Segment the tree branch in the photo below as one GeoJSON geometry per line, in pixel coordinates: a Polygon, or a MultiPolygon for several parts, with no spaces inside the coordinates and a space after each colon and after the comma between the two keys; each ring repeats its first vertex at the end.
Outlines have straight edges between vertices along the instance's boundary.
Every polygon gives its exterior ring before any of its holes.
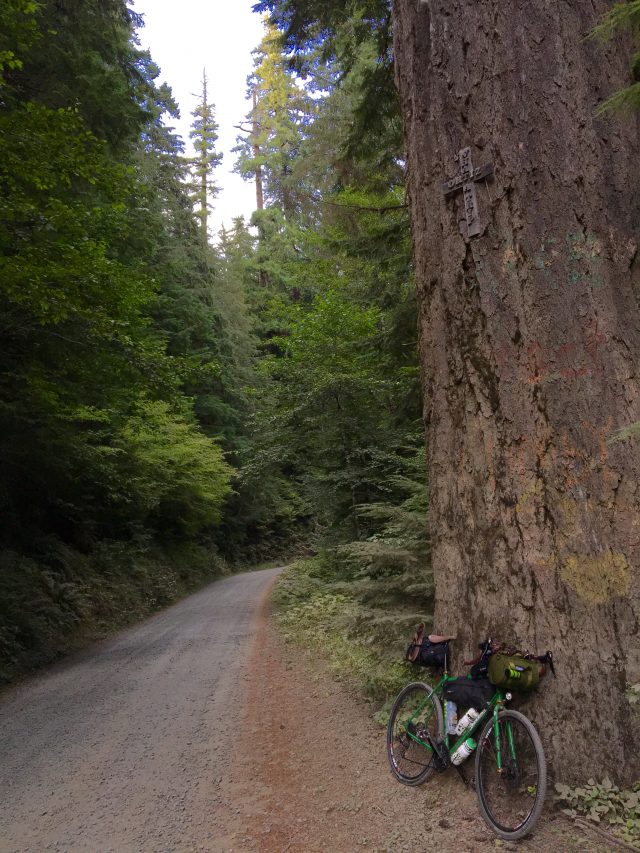
{"type": "Polygon", "coordinates": [[[308,193],[301,191],[297,191],[297,193],[321,204],[338,207],[355,209],[370,212],[377,212],[381,213],[393,210],[401,210],[409,208],[407,203],[398,205],[378,206],[370,206],[328,201],[308,193]]]}

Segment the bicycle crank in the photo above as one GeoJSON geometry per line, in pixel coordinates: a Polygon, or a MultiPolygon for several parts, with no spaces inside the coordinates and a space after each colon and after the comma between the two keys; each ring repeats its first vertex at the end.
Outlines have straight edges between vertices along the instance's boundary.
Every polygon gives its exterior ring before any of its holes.
{"type": "Polygon", "coordinates": [[[447,770],[451,763],[449,751],[444,741],[435,742],[429,737],[429,743],[433,752],[433,764],[435,771],[441,773],[447,770]]]}

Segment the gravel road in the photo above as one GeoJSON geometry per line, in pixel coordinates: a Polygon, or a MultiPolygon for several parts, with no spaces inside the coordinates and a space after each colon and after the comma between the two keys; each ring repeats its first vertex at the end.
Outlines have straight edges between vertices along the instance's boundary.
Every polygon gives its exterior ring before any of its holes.
{"type": "Polygon", "coordinates": [[[97,644],[5,694],[0,700],[0,849],[2,853],[51,850],[125,853],[129,851],[209,851],[226,848],[223,838],[216,839],[216,809],[222,806],[227,775],[245,699],[246,659],[253,645],[256,627],[256,612],[278,570],[267,570],[226,578],[109,641],[97,644]]]}

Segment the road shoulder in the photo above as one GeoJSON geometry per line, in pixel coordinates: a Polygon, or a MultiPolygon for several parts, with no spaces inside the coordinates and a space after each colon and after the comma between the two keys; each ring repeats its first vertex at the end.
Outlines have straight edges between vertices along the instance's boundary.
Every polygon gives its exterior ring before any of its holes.
{"type": "Polygon", "coordinates": [[[308,652],[284,642],[272,620],[267,600],[260,613],[255,643],[248,661],[247,704],[230,780],[226,807],[227,849],[242,853],[349,853],[362,850],[395,853],[413,853],[435,844],[442,853],[483,853],[501,848],[528,851],[600,850],[559,817],[546,815],[534,837],[513,846],[496,840],[479,815],[476,797],[451,770],[418,789],[402,786],[391,776],[386,759],[384,731],[371,718],[372,707],[337,682],[321,661],[311,660],[308,652]]]}

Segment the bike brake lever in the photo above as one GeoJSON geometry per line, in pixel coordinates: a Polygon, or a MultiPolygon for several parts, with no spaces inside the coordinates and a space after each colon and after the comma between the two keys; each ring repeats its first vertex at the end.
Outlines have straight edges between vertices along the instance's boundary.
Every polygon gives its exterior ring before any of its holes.
{"type": "Polygon", "coordinates": [[[556,676],[555,668],[553,660],[553,655],[551,651],[547,650],[546,654],[545,656],[552,672],[554,676],[555,678],[556,676]]]}

